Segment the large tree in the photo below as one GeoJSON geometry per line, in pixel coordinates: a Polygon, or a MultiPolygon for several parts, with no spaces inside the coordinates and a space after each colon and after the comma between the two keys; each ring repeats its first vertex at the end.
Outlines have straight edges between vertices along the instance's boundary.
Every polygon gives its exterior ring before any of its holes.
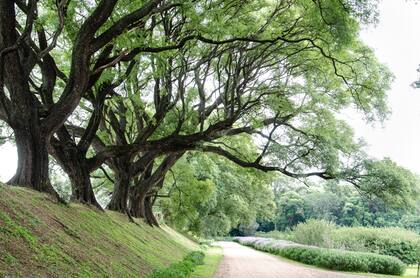
{"type": "MultiPolygon", "coordinates": [[[[142,5],[138,4],[135,10],[126,12],[123,16],[113,15],[118,0],[103,0],[96,4],[92,2],[86,3],[71,1],[43,2],[31,0],[29,1],[2,1],[0,5],[0,44],[1,116],[13,129],[18,150],[18,169],[10,183],[28,186],[41,191],[53,192],[48,176],[48,147],[52,136],[64,123],[77,106],[82,98],[92,86],[91,76],[104,70],[108,64],[115,61],[115,56],[106,61],[96,61],[105,57],[97,54],[107,50],[112,40],[134,28],[146,29],[139,22],[143,21],[158,10],[158,6],[162,1],[150,1],[142,5]],[[66,49],[69,54],[68,59],[59,63],[52,53],[59,43],[64,44],[70,43],[70,47],[66,49]],[[42,19],[55,14],[58,21],[55,28],[49,24],[43,25],[42,19]],[[103,66],[93,71],[91,66],[95,61],[103,66]],[[65,29],[67,34],[62,34],[65,29]]],[[[163,7],[163,11],[171,7],[163,7]]]]}
{"type": "Polygon", "coordinates": [[[345,123],[336,119],[336,112],[349,107],[361,111],[369,119],[383,118],[386,114],[385,96],[391,77],[387,70],[376,60],[371,50],[358,39],[358,23],[374,21],[374,8],[371,1],[312,1],[308,0],[290,1],[105,1],[83,3],[65,0],[56,3],[32,1],[10,1],[0,4],[1,94],[0,117],[14,129],[19,156],[19,170],[10,182],[29,186],[42,191],[53,192],[48,180],[48,149],[72,179],[74,199],[96,204],[89,178],[90,173],[107,163],[116,178],[110,208],[126,212],[129,198],[132,212],[141,216],[145,214],[171,166],[187,151],[211,152],[224,157],[242,166],[268,171],[276,171],[294,178],[317,176],[325,179],[342,178],[357,184],[358,178],[354,170],[359,168],[358,143],[353,141],[351,132],[345,123]],[[248,152],[238,151],[245,138],[256,140],[258,148],[248,152]],[[58,14],[58,25],[50,22],[58,14]]]}

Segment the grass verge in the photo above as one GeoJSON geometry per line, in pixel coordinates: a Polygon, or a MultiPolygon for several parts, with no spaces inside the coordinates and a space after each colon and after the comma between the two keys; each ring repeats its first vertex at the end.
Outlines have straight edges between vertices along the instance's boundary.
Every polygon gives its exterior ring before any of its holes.
{"type": "Polygon", "coordinates": [[[151,278],[187,278],[191,277],[191,273],[194,272],[195,268],[200,265],[203,265],[204,258],[205,254],[200,251],[194,251],[185,256],[183,260],[172,264],[168,268],[160,269],[156,270],[146,277],[151,278]]]}
{"type": "Polygon", "coordinates": [[[210,246],[206,251],[205,253],[204,264],[197,267],[195,272],[192,274],[192,278],[213,278],[216,273],[219,265],[223,257],[223,250],[221,247],[217,246],[210,246]]]}

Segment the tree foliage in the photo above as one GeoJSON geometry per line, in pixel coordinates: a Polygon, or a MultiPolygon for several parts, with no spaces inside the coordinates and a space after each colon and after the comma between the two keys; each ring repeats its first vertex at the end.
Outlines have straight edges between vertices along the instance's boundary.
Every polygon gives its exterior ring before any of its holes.
{"type": "MultiPolygon", "coordinates": [[[[276,183],[275,191],[277,208],[275,219],[276,227],[280,230],[284,230],[291,229],[299,223],[307,221],[311,219],[319,219],[329,221],[341,226],[365,226],[382,227],[397,226],[404,227],[420,232],[419,227],[418,214],[420,209],[418,196],[419,184],[418,178],[406,170],[399,167],[398,169],[405,172],[405,176],[400,180],[412,183],[409,187],[412,191],[410,197],[406,196],[405,203],[397,202],[393,202],[399,197],[386,199],[380,198],[368,191],[359,191],[354,188],[349,188],[349,185],[332,182],[308,188],[291,183],[284,179],[276,183]]],[[[393,176],[393,170],[386,169],[386,174],[393,176]]],[[[378,162],[380,164],[388,164],[390,160],[386,160],[378,162]]],[[[375,184],[371,188],[376,189],[375,184]]]]}
{"type": "Polygon", "coordinates": [[[176,163],[173,169],[173,175],[168,178],[164,188],[170,197],[164,199],[160,202],[162,213],[169,222],[181,229],[191,231],[199,235],[213,236],[220,235],[225,235],[231,230],[241,225],[250,225],[258,219],[263,220],[271,219],[275,204],[270,186],[271,177],[252,169],[241,168],[226,160],[213,155],[205,155],[197,153],[191,154],[176,163]]]}
{"type": "Polygon", "coordinates": [[[101,207],[95,194],[105,185],[113,184],[108,208],[146,219],[150,225],[159,225],[151,209],[162,196],[170,195],[169,201],[161,202],[169,218],[178,225],[205,234],[222,233],[239,224],[247,225],[256,219],[270,217],[266,207],[271,205],[270,190],[266,188],[271,177],[261,173],[274,171],[286,176],[299,179],[318,177],[326,180],[341,179],[379,197],[401,203],[411,194],[411,184],[404,171],[389,161],[377,162],[368,160],[361,143],[354,139],[351,128],[337,117],[337,113],[350,107],[362,113],[368,122],[387,118],[386,92],[393,77],[387,68],[378,61],[371,50],[358,37],[360,25],[376,21],[376,1],[330,0],[177,1],[171,0],[130,1],[126,0],[76,1],[67,0],[55,1],[19,0],[0,2],[0,120],[13,130],[18,153],[18,169],[9,183],[21,185],[57,195],[49,180],[49,155],[53,156],[71,180],[71,200],[101,207]],[[214,226],[207,231],[202,227],[205,219],[214,226]],[[178,192],[186,192],[177,195],[170,185],[178,183],[178,192]],[[235,168],[220,157],[231,161],[244,169],[235,168]],[[98,178],[94,188],[90,177],[98,178]],[[208,169],[199,167],[202,162],[208,169]]]}

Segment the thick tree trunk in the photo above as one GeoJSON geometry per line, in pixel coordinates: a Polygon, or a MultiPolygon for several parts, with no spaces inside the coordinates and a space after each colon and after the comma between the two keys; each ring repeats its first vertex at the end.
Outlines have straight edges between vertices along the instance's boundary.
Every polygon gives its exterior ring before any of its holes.
{"type": "Polygon", "coordinates": [[[130,177],[128,173],[124,172],[117,171],[116,174],[114,186],[114,189],[110,203],[108,204],[108,208],[109,210],[118,211],[124,213],[127,211],[128,194],[129,190],[130,181],[130,177]]]}
{"type": "Polygon", "coordinates": [[[145,198],[144,205],[145,218],[148,224],[152,226],[156,226],[159,227],[159,224],[153,212],[153,204],[152,197],[150,196],[148,196],[145,198]]]}
{"type": "MultiPolygon", "coordinates": [[[[46,192],[56,194],[50,183],[48,173],[48,149],[47,151],[48,138],[46,134],[41,131],[38,112],[38,108],[33,98],[35,98],[30,90],[28,82],[28,75],[25,71],[22,65],[19,53],[19,48],[14,49],[9,52],[3,53],[0,65],[2,67],[0,79],[1,79],[2,92],[4,84],[7,88],[10,99],[2,93],[2,104],[9,112],[6,117],[9,125],[13,128],[18,152],[18,165],[15,176],[7,183],[29,187],[42,192],[46,192]]],[[[14,1],[0,1],[0,15],[1,19],[0,30],[0,49],[4,50],[17,45],[16,16],[15,12],[14,1]]]]}
{"type": "Polygon", "coordinates": [[[47,144],[45,137],[44,139],[34,125],[30,127],[26,126],[26,127],[14,129],[16,143],[18,155],[18,166],[15,175],[7,183],[14,185],[18,185],[28,187],[38,191],[45,192],[55,195],[57,195],[51,184],[49,178],[49,164],[47,144]]]}
{"type": "Polygon", "coordinates": [[[150,195],[154,189],[157,191],[162,188],[166,172],[170,169],[183,154],[184,153],[178,153],[169,155],[165,158],[156,170],[152,174],[153,167],[153,163],[148,166],[140,179],[130,192],[130,212],[132,216],[144,218],[148,224],[158,226],[158,222],[155,217],[152,210],[154,201],[150,195]]]}
{"type": "Polygon", "coordinates": [[[131,179],[130,170],[131,156],[123,156],[118,158],[113,159],[109,165],[111,168],[115,175],[114,187],[110,203],[108,205],[108,209],[119,212],[123,213],[127,213],[127,209],[131,179]]]}
{"type": "Polygon", "coordinates": [[[153,201],[152,197],[147,195],[148,193],[146,184],[142,184],[140,183],[130,191],[130,214],[134,217],[141,218],[145,219],[148,224],[152,226],[159,226],[158,222],[153,213],[153,201]]]}
{"type": "Polygon", "coordinates": [[[101,209],[102,208],[97,201],[93,190],[90,178],[90,174],[86,167],[82,167],[83,163],[74,163],[70,167],[71,169],[67,171],[72,185],[72,193],[71,200],[73,201],[95,206],[101,209]]]}
{"type": "Polygon", "coordinates": [[[146,219],[146,214],[145,203],[146,199],[147,191],[144,190],[140,184],[137,184],[130,192],[129,202],[130,204],[130,212],[133,217],[142,218],[146,219]]]}
{"type": "Polygon", "coordinates": [[[93,190],[90,178],[90,169],[87,164],[87,160],[83,152],[80,152],[76,145],[70,142],[66,144],[64,144],[57,140],[53,139],[51,153],[69,177],[72,188],[72,193],[71,200],[82,203],[95,206],[101,209],[102,208],[97,201],[93,190]]]}

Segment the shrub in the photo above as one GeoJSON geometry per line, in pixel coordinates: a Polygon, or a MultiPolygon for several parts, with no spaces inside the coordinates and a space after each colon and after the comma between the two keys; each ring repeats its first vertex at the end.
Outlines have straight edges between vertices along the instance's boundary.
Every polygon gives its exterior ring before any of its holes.
{"type": "Polygon", "coordinates": [[[238,238],[234,238],[234,241],[246,246],[249,246],[259,250],[272,253],[276,253],[278,249],[279,249],[290,246],[302,246],[302,245],[294,243],[294,242],[283,240],[277,240],[269,238],[251,237],[236,237],[238,238]]]}
{"type": "Polygon", "coordinates": [[[370,252],[397,257],[406,264],[414,264],[420,261],[420,236],[417,234],[411,231],[399,228],[379,228],[357,227],[347,228],[342,227],[335,230],[332,235],[332,240],[335,247],[349,250],[370,252]]]}
{"type": "Polygon", "coordinates": [[[287,258],[304,263],[335,270],[378,273],[382,274],[399,275],[403,274],[405,271],[405,265],[399,259],[389,256],[370,253],[357,252],[313,247],[287,247],[279,250],[279,254],[287,258]]]}
{"type": "Polygon", "coordinates": [[[392,256],[396,257],[407,264],[414,264],[420,261],[420,236],[416,233],[412,231],[400,228],[385,228],[363,227],[338,227],[328,221],[322,220],[308,220],[307,222],[299,224],[292,230],[290,240],[307,245],[312,245],[327,248],[344,249],[354,251],[368,252],[392,256]]]}
{"type": "Polygon", "coordinates": [[[336,225],[331,222],[325,220],[321,220],[311,219],[303,223],[300,223],[292,229],[293,238],[292,240],[296,242],[301,244],[318,246],[327,247],[332,247],[331,236],[334,229],[336,229],[336,225]]]}
{"type": "Polygon", "coordinates": [[[194,251],[185,256],[182,261],[171,264],[170,267],[164,269],[160,269],[153,272],[146,277],[150,278],[185,278],[190,277],[190,275],[194,270],[197,265],[202,265],[204,258],[204,253],[200,251],[194,251]]]}
{"type": "Polygon", "coordinates": [[[190,253],[184,258],[184,260],[191,261],[195,266],[204,264],[203,263],[204,259],[205,256],[203,252],[199,251],[195,251],[190,253]]]}

